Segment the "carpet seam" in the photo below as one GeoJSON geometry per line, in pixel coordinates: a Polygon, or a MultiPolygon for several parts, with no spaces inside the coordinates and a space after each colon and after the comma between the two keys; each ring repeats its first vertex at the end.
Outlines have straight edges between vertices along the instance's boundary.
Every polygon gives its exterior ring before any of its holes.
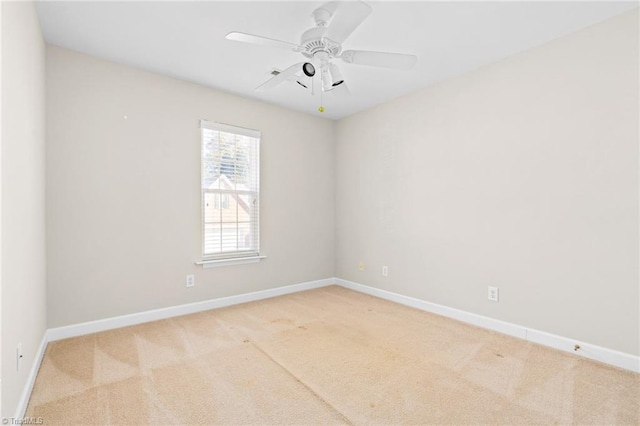
{"type": "Polygon", "coordinates": [[[354,423],[347,417],[335,407],[323,398],[312,388],[295,375],[288,369],[283,365],[275,359],[265,350],[259,346],[253,341],[250,343],[258,350],[266,356],[288,374],[301,384],[309,391],[322,403],[327,406],[341,417],[345,421],[350,425],[354,425],[354,423]]]}

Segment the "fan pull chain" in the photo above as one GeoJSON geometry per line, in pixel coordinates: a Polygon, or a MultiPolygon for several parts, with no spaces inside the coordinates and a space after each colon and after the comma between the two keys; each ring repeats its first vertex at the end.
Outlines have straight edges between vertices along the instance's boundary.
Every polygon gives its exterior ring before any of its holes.
{"type": "Polygon", "coordinates": [[[320,92],[320,107],[319,105],[318,110],[321,114],[322,113],[326,110],[325,109],[323,105],[323,91],[321,87],[320,92]]]}

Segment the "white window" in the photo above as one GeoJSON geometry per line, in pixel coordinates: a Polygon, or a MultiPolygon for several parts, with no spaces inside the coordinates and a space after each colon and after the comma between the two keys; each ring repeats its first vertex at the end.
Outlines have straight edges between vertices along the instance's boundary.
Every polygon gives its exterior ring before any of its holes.
{"type": "Polygon", "coordinates": [[[260,132],[253,130],[201,120],[202,163],[201,168],[203,260],[217,260],[259,256],[259,154],[260,132]]]}

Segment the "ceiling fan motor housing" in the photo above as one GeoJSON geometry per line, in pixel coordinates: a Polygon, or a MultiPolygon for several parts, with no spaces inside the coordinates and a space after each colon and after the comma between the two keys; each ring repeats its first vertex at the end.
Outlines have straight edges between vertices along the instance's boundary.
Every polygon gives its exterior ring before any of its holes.
{"type": "Polygon", "coordinates": [[[321,52],[325,52],[331,57],[336,57],[340,54],[341,48],[341,44],[327,38],[323,38],[326,28],[320,27],[314,27],[304,32],[301,38],[300,47],[301,45],[301,53],[308,58],[313,58],[316,53],[321,52]]]}

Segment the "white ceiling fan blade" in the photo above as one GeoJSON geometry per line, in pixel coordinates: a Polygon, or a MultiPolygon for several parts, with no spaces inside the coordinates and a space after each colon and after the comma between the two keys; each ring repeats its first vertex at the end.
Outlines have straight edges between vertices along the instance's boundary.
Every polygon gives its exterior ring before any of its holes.
{"type": "Polygon", "coordinates": [[[254,90],[259,91],[263,91],[271,89],[276,86],[286,81],[290,78],[294,76],[297,72],[302,70],[303,63],[297,63],[284,70],[277,75],[263,83],[254,90]]]}
{"type": "Polygon", "coordinates": [[[353,50],[349,50],[341,53],[341,59],[346,62],[355,64],[397,69],[410,69],[417,63],[417,56],[413,55],[383,52],[353,50]]]}
{"type": "Polygon", "coordinates": [[[327,38],[339,43],[343,43],[353,32],[369,15],[373,9],[367,4],[361,1],[345,1],[341,2],[331,2],[319,8],[335,12],[324,35],[327,38]]]}
{"type": "Polygon", "coordinates": [[[225,39],[243,42],[258,45],[267,46],[281,48],[294,51],[299,47],[292,43],[249,34],[238,32],[231,32],[225,36],[225,39]]]}

